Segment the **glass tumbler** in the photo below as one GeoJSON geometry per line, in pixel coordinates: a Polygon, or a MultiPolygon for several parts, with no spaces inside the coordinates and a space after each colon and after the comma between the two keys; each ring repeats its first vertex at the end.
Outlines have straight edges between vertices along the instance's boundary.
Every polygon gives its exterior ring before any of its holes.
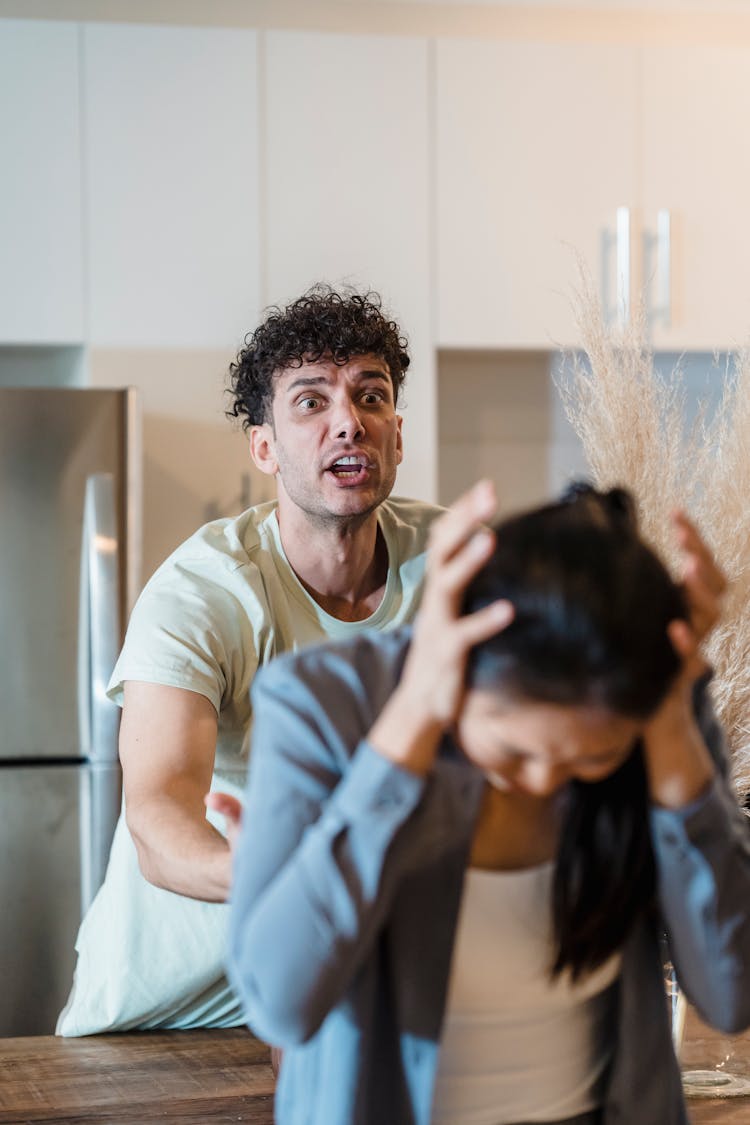
{"type": "Polygon", "coordinates": [[[689,1005],[677,982],[672,962],[665,962],[665,984],[670,1013],[672,1034],[675,1051],[681,1066],[683,1090],[687,1098],[721,1098],[750,1096],[750,1064],[744,1063],[737,1057],[734,1037],[706,1027],[689,1005]]]}

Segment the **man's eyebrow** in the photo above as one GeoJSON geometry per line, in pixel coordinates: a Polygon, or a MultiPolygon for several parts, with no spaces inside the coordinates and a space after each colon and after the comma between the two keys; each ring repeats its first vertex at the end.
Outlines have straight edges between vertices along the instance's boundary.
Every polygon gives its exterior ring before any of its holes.
{"type": "Polygon", "coordinates": [[[361,382],[375,380],[377,380],[393,390],[393,382],[389,374],[379,369],[369,369],[358,372],[355,377],[361,382]]]}
{"type": "MultiPolygon", "coordinates": [[[[290,393],[298,389],[323,386],[329,385],[332,381],[327,375],[310,375],[308,376],[300,376],[293,381],[286,389],[286,393],[290,393]]],[[[390,386],[392,381],[389,374],[379,369],[368,369],[356,373],[354,377],[361,381],[375,379],[379,380],[390,386]]]]}
{"type": "Polygon", "coordinates": [[[390,375],[380,369],[367,369],[356,373],[356,377],[361,379],[372,378],[378,378],[389,383],[391,382],[390,375]]]}
{"type": "Polygon", "coordinates": [[[291,392],[301,387],[314,387],[323,385],[327,385],[331,382],[328,377],[321,375],[315,376],[301,376],[294,380],[287,388],[287,393],[291,392]]]}

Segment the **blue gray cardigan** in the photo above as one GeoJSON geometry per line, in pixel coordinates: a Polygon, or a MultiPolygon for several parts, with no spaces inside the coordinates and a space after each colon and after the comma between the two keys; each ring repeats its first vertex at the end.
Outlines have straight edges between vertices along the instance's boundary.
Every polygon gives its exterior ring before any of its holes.
{"type": "MultiPolygon", "coordinates": [[[[450,964],[465,869],[484,782],[482,775],[446,744],[431,775],[423,780],[392,765],[364,740],[398,680],[408,646],[408,629],[311,648],[279,658],[257,676],[253,692],[255,723],[246,809],[236,860],[230,923],[229,975],[245,1006],[247,1022],[262,1039],[285,1048],[276,1101],[276,1121],[287,1125],[428,1125],[450,964]]],[[[720,768],[708,794],[679,812],[652,808],[651,823],[661,910],[680,984],[705,1021],[728,1032],[750,1024],[750,828],[726,781],[721,737],[704,690],[695,693],[701,727],[720,768]]],[[[670,1033],[656,923],[640,918],[625,941],[618,991],[615,1050],[605,1096],[604,1125],[684,1125],[687,1121],[670,1033]]]]}

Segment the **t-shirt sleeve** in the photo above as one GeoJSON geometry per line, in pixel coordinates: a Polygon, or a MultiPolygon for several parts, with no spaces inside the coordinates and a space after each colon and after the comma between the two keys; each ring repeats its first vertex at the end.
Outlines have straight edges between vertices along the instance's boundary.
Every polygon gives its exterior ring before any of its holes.
{"type": "Polygon", "coordinates": [[[108,688],[108,696],[122,706],[124,681],[135,680],[192,690],[207,697],[218,713],[226,701],[247,690],[259,663],[259,655],[266,643],[267,620],[259,577],[252,566],[240,568],[227,582],[205,576],[200,570],[177,566],[164,566],[148,583],[135,606],[129,623],[123,648],[113,671],[108,688]]]}

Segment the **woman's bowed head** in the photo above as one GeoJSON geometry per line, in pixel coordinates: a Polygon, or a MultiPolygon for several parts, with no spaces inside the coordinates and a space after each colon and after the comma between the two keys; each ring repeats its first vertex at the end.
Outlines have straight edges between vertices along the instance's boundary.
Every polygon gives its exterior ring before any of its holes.
{"type": "Polygon", "coordinates": [[[678,585],[639,535],[634,502],[622,488],[603,493],[585,484],[573,484],[557,502],[502,520],[491,530],[482,524],[492,516],[496,500],[490,482],[482,481],[456,504],[433,529],[424,599],[400,683],[371,732],[370,741],[385,756],[417,774],[429,773],[445,731],[489,782],[472,845],[471,865],[493,869],[525,868],[556,856],[553,907],[556,944],[555,973],[569,967],[574,977],[601,964],[620,947],[634,915],[653,898],[655,877],[648,823],[648,805],[677,808],[694,800],[709,786],[715,770],[694,718],[691,687],[705,669],[699,654],[699,642],[718,617],[724,579],[695,529],[680,511],[673,524],[684,555],[684,580],[678,585]]]}
{"type": "Polygon", "coordinates": [[[684,572],[675,580],[639,534],[633,503],[627,492],[574,485],[558,501],[490,524],[496,507],[493,487],[482,481],[433,525],[422,605],[413,629],[334,642],[278,659],[259,675],[254,691],[255,723],[247,805],[236,857],[229,968],[256,1034],[285,1048],[275,1111],[282,1125],[352,1125],[546,1122],[550,1125],[613,1125],[617,1122],[682,1125],[687,1121],[666,1011],[659,934],[665,931],[680,984],[706,1022],[733,1032],[750,1024],[750,835],[727,778],[722,735],[713,715],[699,645],[718,618],[725,579],[685,514],[672,516],[684,572]]]}

